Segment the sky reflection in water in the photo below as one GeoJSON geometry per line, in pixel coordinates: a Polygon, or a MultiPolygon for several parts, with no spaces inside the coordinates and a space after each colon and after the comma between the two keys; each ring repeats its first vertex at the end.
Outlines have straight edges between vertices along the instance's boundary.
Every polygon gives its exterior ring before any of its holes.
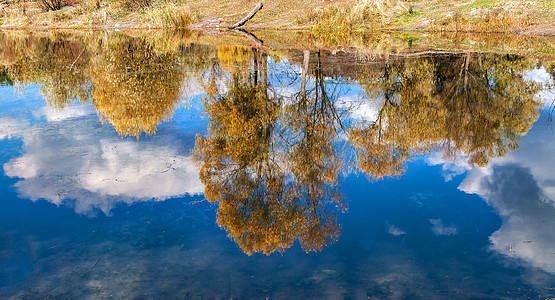
{"type": "Polygon", "coordinates": [[[554,147],[549,108],[553,100],[553,77],[546,68],[523,56],[468,53],[415,57],[380,55],[366,61],[354,54],[288,49],[272,52],[241,46],[215,46],[191,43],[165,48],[143,38],[111,37],[94,42],[76,37],[31,37],[25,41],[33,46],[27,53],[19,40],[4,34],[2,60],[7,86],[0,87],[0,126],[3,200],[0,205],[0,293],[1,297],[105,298],[110,297],[272,297],[376,297],[409,298],[552,297],[555,284],[555,176],[552,155],[554,147]]]}

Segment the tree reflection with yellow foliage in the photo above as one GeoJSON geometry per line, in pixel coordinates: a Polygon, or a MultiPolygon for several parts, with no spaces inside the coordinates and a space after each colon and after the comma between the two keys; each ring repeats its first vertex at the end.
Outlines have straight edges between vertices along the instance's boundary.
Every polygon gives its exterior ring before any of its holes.
{"type": "Polygon", "coordinates": [[[10,76],[16,85],[25,86],[32,83],[40,83],[40,92],[52,108],[62,109],[77,98],[83,103],[89,100],[92,87],[88,70],[89,60],[91,55],[82,44],[69,41],[63,36],[54,35],[50,37],[33,37],[29,39],[18,38],[11,40],[6,38],[2,38],[2,59],[6,64],[10,76]]]}
{"type": "Polygon", "coordinates": [[[179,101],[182,82],[185,77],[184,72],[179,63],[178,56],[171,53],[157,54],[151,45],[142,39],[127,39],[108,45],[106,50],[96,57],[91,66],[91,73],[94,83],[94,89],[92,95],[93,103],[102,118],[113,124],[119,134],[138,136],[142,133],[153,134],[161,120],[170,117],[179,101]]]}
{"type": "Polygon", "coordinates": [[[405,162],[416,154],[439,150],[448,158],[455,159],[460,154],[466,156],[472,164],[484,165],[492,158],[502,156],[518,147],[519,136],[527,132],[538,115],[538,103],[534,97],[538,87],[523,79],[522,71],[530,67],[530,62],[519,57],[465,53],[411,58],[390,58],[386,55],[379,65],[358,72],[357,83],[367,91],[365,100],[378,103],[377,120],[364,123],[349,122],[348,112],[338,110],[333,79],[325,79],[319,52],[304,52],[300,88],[290,99],[267,86],[267,63],[263,53],[255,49],[248,51],[225,48],[225,55],[236,53],[242,56],[234,60],[219,53],[220,60],[226,65],[241,67],[242,71],[226,66],[231,74],[226,93],[211,91],[206,102],[206,110],[210,119],[208,135],[196,139],[196,160],[200,168],[201,179],[206,185],[206,199],[218,204],[218,222],[246,253],[283,251],[297,240],[306,251],[318,250],[338,238],[340,230],[336,215],[342,206],[341,195],[337,189],[340,172],[353,164],[373,179],[402,175],[405,162]],[[340,147],[342,134],[346,134],[351,150],[340,147]],[[356,154],[354,160],[345,159],[350,151],[356,154]],[[272,90],[273,98],[268,98],[267,90],[272,90]],[[252,63],[244,63],[250,57],[252,63]]]}
{"type": "Polygon", "coordinates": [[[16,85],[23,87],[32,83],[39,83],[41,94],[50,106],[57,109],[62,109],[78,98],[82,103],[91,100],[101,119],[112,124],[120,135],[138,136],[143,133],[154,134],[157,126],[162,120],[170,117],[182,98],[182,89],[186,80],[186,69],[183,64],[191,64],[195,68],[197,59],[189,60],[183,59],[180,47],[166,51],[161,51],[143,38],[122,37],[94,38],[79,40],[61,34],[48,36],[31,37],[24,39],[18,36],[13,37],[5,35],[0,39],[0,44],[4,46],[0,53],[0,58],[7,70],[7,76],[13,80],[16,85]]]}
{"type": "Polygon", "coordinates": [[[341,124],[334,102],[337,95],[330,93],[332,83],[326,83],[322,72],[320,55],[319,51],[314,54],[315,64],[309,69],[311,54],[305,50],[301,80],[301,89],[292,103],[284,105],[283,118],[284,127],[279,137],[286,137],[286,141],[280,142],[288,146],[284,148],[284,164],[295,179],[295,186],[291,190],[295,199],[303,199],[304,203],[305,214],[302,226],[302,236],[298,239],[305,250],[320,250],[324,245],[337,240],[340,232],[340,227],[337,223],[337,212],[344,206],[341,195],[338,190],[338,177],[342,164],[341,156],[337,152],[338,141],[341,124]],[[307,82],[310,77],[313,81],[313,87],[307,89],[307,82]]]}
{"type": "MultiPolygon", "coordinates": [[[[250,72],[234,72],[224,95],[209,97],[206,101],[206,109],[210,118],[209,129],[210,134],[204,137],[198,137],[196,145],[196,160],[200,167],[200,178],[206,186],[205,196],[208,201],[218,203],[218,222],[247,254],[262,252],[267,254],[288,249],[296,239],[306,251],[317,251],[328,243],[336,240],[340,230],[336,216],[339,194],[335,191],[336,171],[333,164],[327,162],[331,153],[324,128],[318,128],[318,123],[327,123],[316,116],[317,112],[307,103],[316,104],[322,98],[310,101],[309,97],[303,96],[304,105],[292,107],[289,114],[304,118],[292,126],[278,124],[283,113],[280,98],[268,98],[267,73],[267,54],[253,48],[250,72]],[[293,147],[285,146],[290,140],[283,140],[283,136],[300,133],[293,147]],[[320,151],[321,156],[316,155],[315,149],[320,151]],[[291,129],[295,132],[279,132],[291,129]]],[[[220,93],[207,93],[215,96],[220,93]]]]}
{"type": "Polygon", "coordinates": [[[386,57],[381,70],[368,72],[360,78],[359,84],[365,88],[370,99],[381,102],[377,120],[368,126],[349,129],[349,137],[353,144],[359,151],[358,167],[373,178],[379,179],[384,176],[396,176],[402,174],[404,164],[412,155],[437,149],[443,151],[447,158],[454,159],[458,153],[469,157],[470,162],[483,166],[492,158],[503,156],[509,151],[517,149],[519,136],[527,132],[538,115],[539,102],[534,98],[538,87],[523,78],[522,71],[530,67],[530,62],[518,57],[494,55],[467,54],[390,60],[386,57]]]}

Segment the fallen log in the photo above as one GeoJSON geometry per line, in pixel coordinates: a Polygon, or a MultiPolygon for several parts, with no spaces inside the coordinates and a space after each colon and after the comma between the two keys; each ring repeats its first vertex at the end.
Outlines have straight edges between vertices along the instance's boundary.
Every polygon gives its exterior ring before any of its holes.
{"type": "Polygon", "coordinates": [[[235,29],[242,26],[248,21],[252,18],[253,18],[256,13],[263,8],[263,4],[261,1],[249,14],[238,22],[233,25],[228,27],[230,29],[235,29]]]}

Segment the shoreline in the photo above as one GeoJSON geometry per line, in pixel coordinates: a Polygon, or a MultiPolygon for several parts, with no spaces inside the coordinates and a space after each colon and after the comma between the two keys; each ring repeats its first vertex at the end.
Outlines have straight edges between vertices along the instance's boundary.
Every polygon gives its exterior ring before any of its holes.
{"type": "MultiPolygon", "coordinates": [[[[30,25],[22,26],[0,25],[0,30],[15,31],[36,31],[69,30],[98,31],[107,30],[120,31],[135,30],[185,30],[200,31],[208,33],[227,31],[231,32],[234,30],[223,26],[201,26],[194,24],[187,28],[164,27],[146,25],[142,26],[135,24],[116,23],[114,24],[87,26],[36,26],[30,25]]],[[[546,37],[555,37],[555,25],[536,25],[538,26],[525,27],[506,32],[502,31],[489,32],[487,31],[464,31],[442,30],[427,30],[412,28],[382,28],[370,30],[362,30],[354,31],[348,34],[354,34],[362,32],[373,34],[385,33],[389,32],[431,34],[481,34],[510,35],[546,37]]],[[[259,26],[243,26],[242,29],[249,31],[273,31],[277,32],[284,31],[301,31],[312,32],[311,26],[296,26],[275,28],[259,26]]]]}
{"type": "Polygon", "coordinates": [[[24,35],[35,35],[47,38],[58,35],[62,35],[69,39],[87,39],[100,35],[117,35],[141,38],[155,45],[159,44],[166,45],[178,43],[187,44],[191,43],[208,44],[220,46],[236,45],[270,50],[283,49],[325,50],[334,53],[356,53],[362,57],[387,54],[411,54],[424,51],[451,51],[485,53],[510,54],[535,57],[539,61],[551,61],[555,59],[555,49],[554,38],[550,36],[515,34],[448,33],[426,33],[411,31],[400,31],[386,30],[370,32],[356,32],[341,39],[329,39],[325,36],[320,36],[308,30],[287,30],[279,29],[242,31],[225,29],[183,30],[173,30],[146,28],[122,28],[97,27],[84,29],[49,29],[35,30],[15,28],[7,29],[0,28],[0,34],[17,36],[24,35]]]}

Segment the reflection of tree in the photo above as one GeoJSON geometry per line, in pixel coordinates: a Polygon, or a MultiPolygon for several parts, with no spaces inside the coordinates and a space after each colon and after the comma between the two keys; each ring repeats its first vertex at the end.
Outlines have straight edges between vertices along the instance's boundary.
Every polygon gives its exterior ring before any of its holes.
{"type": "MultiPolygon", "coordinates": [[[[227,230],[230,235],[247,254],[260,251],[267,254],[289,248],[296,239],[306,251],[315,251],[337,238],[339,229],[333,208],[328,205],[339,197],[330,186],[336,181],[331,171],[325,172],[329,166],[324,157],[313,156],[311,150],[323,144],[316,144],[313,129],[299,137],[294,148],[283,150],[286,141],[282,140],[278,121],[281,115],[280,99],[269,99],[267,92],[267,57],[265,53],[254,50],[252,54],[252,72],[235,73],[228,85],[228,92],[221,97],[213,96],[206,100],[207,113],[210,117],[209,130],[211,135],[197,138],[196,157],[201,169],[200,173],[201,179],[206,185],[205,197],[209,201],[218,203],[218,224],[227,230]]],[[[307,116],[313,112],[299,106],[293,113],[302,115],[301,109],[305,109],[307,116]]],[[[312,125],[301,122],[297,128],[299,132],[312,125]]]]}
{"type": "Polygon", "coordinates": [[[180,91],[184,76],[183,72],[179,67],[178,56],[170,53],[157,54],[149,44],[143,39],[127,39],[108,45],[107,50],[97,57],[91,69],[92,77],[94,82],[93,103],[100,115],[112,123],[120,134],[138,136],[143,132],[153,135],[159,122],[169,116],[180,99],[180,91]]]}
{"type": "Polygon", "coordinates": [[[527,67],[526,61],[518,57],[490,55],[486,56],[479,56],[468,54],[458,56],[442,56],[429,58],[386,60],[380,70],[366,73],[359,82],[366,87],[369,96],[382,103],[377,120],[368,126],[350,129],[351,142],[359,149],[359,167],[373,178],[401,175],[404,162],[413,154],[439,148],[449,157],[454,157],[459,151],[469,156],[471,162],[481,165],[486,165],[490,158],[502,156],[518,147],[519,135],[526,133],[537,116],[538,103],[534,99],[535,87],[521,77],[521,71],[527,67]]]}
{"type": "Polygon", "coordinates": [[[546,71],[550,73],[553,81],[553,83],[551,84],[555,85],[555,62],[553,61],[545,63],[545,65],[546,71]]]}
{"type": "Polygon", "coordinates": [[[112,123],[120,134],[137,136],[144,132],[151,134],[155,132],[158,123],[169,116],[180,99],[181,91],[188,88],[198,75],[208,68],[207,64],[217,56],[214,47],[199,47],[195,45],[183,45],[180,41],[174,42],[173,35],[157,38],[158,45],[154,45],[141,38],[133,38],[122,36],[109,36],[105,38],[86,36],[74,36],[66,34],[38,35],[25,36],[0,34],[0,62],[7,71],[0,73],[7,83],[12,81],[19,87],[24,87],[29,84],[39,84],[41,93],[51,107],[62,109],[76,99],[85,102],[93,98],[93,103],[101,118],[112,123]]]}
{"type": "Polygon", "coordinates": [[[11,59],[12,63],[8,67],[8,73],[16,84],[25,85],[32,83],[40,83],[40,92],[51,106],[60,109],[76,99],[85,102],[89,100],[91,85],[88,69],[88,65],[90,54],[81,44],[67,40],[62,37],[53,36],[37,38],[30,41],[20,41],[23,45],[15,43],[8,43],[8,49],[4,50],[9,55],[19,58],[11,59]]]}
{"type": "Polygon", "coordinates": [[[518,148],[519,136],[526,133],[538,116],[539,103],[534,99],[537,88],[530,83],[524,80],[521,74],[527,66],[522,58],[513,56],[503,56],[493,55],[473,57],[469,53],[455,62],[460,65],[459,69],[451,68],[444,71],[447,76],[452,75],[455,80],[445,80],[438,92],[449,114],[445,121],[448,137],[453,143],[455,148],[469,154],[472,162],[482,165],[487,164],[490,158],[505,156],[508,151],[512,151],[518,148]],[[459,74],[449,74],[448,71],[454,72],[456,70],[459,74]]]}
{"type": "MultiPolygon", "coordinates": [[[[342,152],[341,132],[345,132],[356,155],[358,168],[373,178],[402,175],[404,163],[414,155],[440,149],[450,159],[461,153],[468,155],[471,162],[484,165],[491,158],[501,156],[517,147],[519,136],[527,131],[537,116],[538,103],[534,99],[535,87],[518,75],[528,66],[525,60],[508,56],[481,56],[469,54],[402,59],[385,58],[379,67],[368,68],[357,80],[366,89],[368,98],[379,102],[377,118],[370,123],[363,124],[349,119],[344,111],[338,111],[335,101],[340,80],[325,78],[319,53],[304,52],[299,92],[284,101],[273,87],[268,88],[266,56],[257,50],[233,49],[227,47],[218,54],[224,64],[242,67],[243,72],[233,69],[226,93],[212,89],[205,103],[210,120],[208,136],[197,138],[196,157],[201,169],[201,179],[206,185],[206,199],[219,204],[218,222],[246,253],[282,251],[298,239],[305,251],[316,250],[336,239],[339,233],[336,214],[341,198],[336,187],[343,160],[348,154],[342,152]]],[[[215,77],[221,76],[222,69],[214,67],[209,82],[216,82],[215,77]]],[[[213,87],[217,84],[204,84],[213,87]]]]}
{"type": "Polygon", "coordinates": [[[301,80],[301,90],[292,104],[285,106],[284,122],[286,126],[281,136],[287,137],[285,155],[287,159],[285,163],[295,178],[296,186],[293,190],[296,194],[295,198],[304,198],[307,209],[303,230],[308,234],[301,241],[305,248],[310,250],[319,249],[329,241],[333,241],[338,237],[339,228],[336,222],[336,208],[326,206],[326,201],[336,205],[342,205],[341,196],[336,188],[338,176],[341,165],[341,159],[337,149],[337,139],[341,122],[335,107],[333,91],[329,91],[332,85],[325,82],[321,66],[320,52],[316,52],[316,62],[311,76],[314,80],[313,87],[307,89],[307,80],[310,62],[310,53],[305,50],[301,80]]]}
{"type": "Polygon", "coordinates": [[[433,65],[425,61],[417,60],[413,62],[403,61],[398,64],[391,65],[387,57],[381,70],[366,73],[366,77],[361,78],[361,83],[366,85],[368,96],[381,102],[381,107],[375,122],[366,127],[350,129],[350,139],[353,145],[363,150],[359,154],[358,167],[371,177],[378,179],[385,176],[397,176],[402,174],[404,163],[414,151],[419,152],[429,149],[429,141],[436,141],[441,139],[441,130],[437,123],[439,111],[435,109],[438,105],[428,92],[433,84],[432,77],[433,65]],[[423,135],[427,139],[422,139],[423,135]]]}

